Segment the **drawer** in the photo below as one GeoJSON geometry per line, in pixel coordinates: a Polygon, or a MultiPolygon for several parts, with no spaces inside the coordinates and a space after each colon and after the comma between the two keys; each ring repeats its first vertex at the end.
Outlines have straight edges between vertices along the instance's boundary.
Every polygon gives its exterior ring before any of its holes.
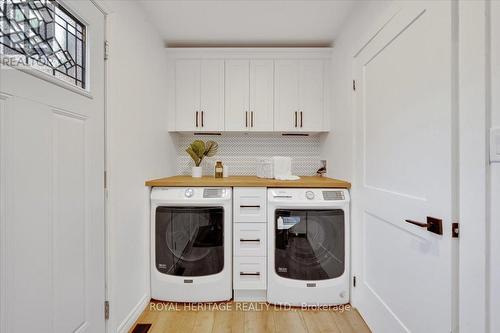
{"type": "Polygon", "coordinates": [[[266,214],[267,192],[266,188],[258,187],[236,187],[233,189],[234,203],[233,210],[234,222],[266,222],[266,214]]]}
{"type": "Polygon", "coordinates": [[[266,231],[267,223],[238,223],[234,225],[234,256],[266,256],[266,231]]]}
{"type": "Polygon", "coordinates": [[[233,275],[234,289],[266,289],[266,257],[234,257],[234,268],[233,275]]]}

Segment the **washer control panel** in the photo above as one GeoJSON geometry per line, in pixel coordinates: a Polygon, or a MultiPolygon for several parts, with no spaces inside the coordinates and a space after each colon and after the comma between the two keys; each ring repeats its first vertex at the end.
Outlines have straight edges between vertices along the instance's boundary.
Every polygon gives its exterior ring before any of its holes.
{"type": "Polygon", "coordinates": [[[310,191],[306,191],[305,194],[305,195],[308,200],[312,200],[316,197],[315,196],[314,192],[309,190],[310,191]]]}
{"type": "Polygon", "coordinates": [[[192,188],[188,188],[186,189],[184,194],[186,198],[191,198],[194,194],[194,189],[192,188]]]}

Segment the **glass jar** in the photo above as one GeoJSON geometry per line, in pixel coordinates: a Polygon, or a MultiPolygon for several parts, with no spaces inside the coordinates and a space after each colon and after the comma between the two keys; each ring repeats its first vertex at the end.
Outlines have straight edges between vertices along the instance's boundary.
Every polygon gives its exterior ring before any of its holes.
{"type": "Polygon", "coordinates": [[[215,178],[223,178],[223,166],[221,161],[217,161],[215,167],[215,178]]]}

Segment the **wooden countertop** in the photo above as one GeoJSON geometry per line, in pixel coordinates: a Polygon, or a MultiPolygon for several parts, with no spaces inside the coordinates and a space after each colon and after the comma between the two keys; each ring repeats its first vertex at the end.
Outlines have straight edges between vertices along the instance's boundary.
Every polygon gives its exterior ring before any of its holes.
{"type": "Polygon", "coordinates": [[[225,178],[215,178],[212,176],[205,176],[201,178],[194,178],[190,176],[175,176],[146,181],[144,185],[154,187],[189,187],[204,186],[211,187],[215,186],[220,187],[259,187],[308,188],[344,188],[348,189],[352,186],[349,182],[325,177],[313,176],[303,176],[298,180],[292,180],[286,181],[280,180],[259,178],[255,176],[232,176],[225,178]]]}

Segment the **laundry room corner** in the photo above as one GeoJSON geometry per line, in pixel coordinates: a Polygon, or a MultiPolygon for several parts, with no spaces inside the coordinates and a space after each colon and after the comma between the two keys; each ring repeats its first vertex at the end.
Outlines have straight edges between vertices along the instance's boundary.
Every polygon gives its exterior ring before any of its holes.
{"type": "Polygon", "coordinates": [[[500,0],[0,0],[0,333],[402,333],[500,333],[500,328],[500,211],[500,0]]]}

